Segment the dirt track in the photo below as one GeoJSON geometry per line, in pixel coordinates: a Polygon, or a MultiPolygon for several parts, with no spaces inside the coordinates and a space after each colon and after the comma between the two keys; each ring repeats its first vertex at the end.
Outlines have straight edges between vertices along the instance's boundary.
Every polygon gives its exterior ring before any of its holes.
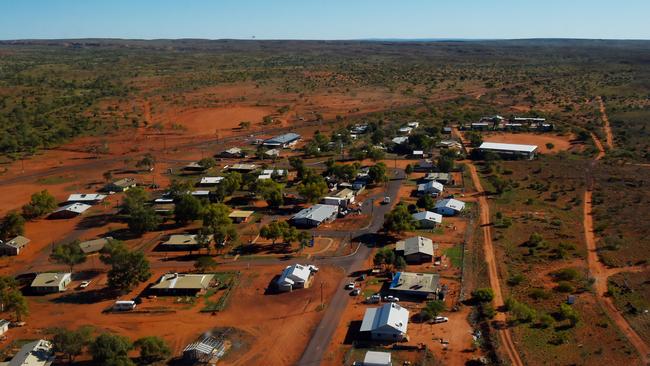
{"type": "MultiPolygon", "coordinates": [[[[590,171],[587,174],[588,185],[584,195],[583,218],[586,245],[588,254],[587,259],[590,274],[594,281],[594,285],[597,300],[609,317],[616,325],[638,352],[643,364],[650,364],[650,348],[640,337],[615,306],[610,298],[605,296],[607,292],[607,285],[609,276],[614,274],[599,260],[593,226],[592,207],[592,194],[593,184],[590,171]]],[[[592,132],[592,137],[599,152],[592,162],[592,166],[596,164],[606,154],[602,144],[598,138],[592,132]]],[[[636,267],[622,268],[617,272],[628,271],[638,271],[636,267]]],[[[602,107],[602,100],[599,98],[602,107]]],[[[601,113],[605,112],[601,109],[601,113]]]]}
{"type": "Polygon", "coordinates": [[[597,99],[599,106],[600,113],[604,124],[604,131],[606,135],[606,142],[608,149],[613,149],[614,145],[613,144],[613,134],[610,125],[610,123],[602,97],[598,96],[597,99]]]}
{"type": "MultiPolygon", "coordinates": [[[[474,165],[470,163],[468,165],[474,185],[478,193],[478,200],[480,212],[480,219],[479,223],[483,229],[485,261],[487,265],[490,284],[495,293],[494,304],[496,308],[502,307],[504,302],[501,290],[492,239],[490,223],[490,215],[489,206],[485,196],[483,195],[484,191],[474,165]]],[[[501,342],[505,349],[512,364],[518,366],[524,365],[515,347],[509,328],[505,326],[497,330],[497,333],[501,342]]],[[[495,318],[495,321],[502,324],[506,322],[506,318],[505,313],[498,312],[495,318]]]]}

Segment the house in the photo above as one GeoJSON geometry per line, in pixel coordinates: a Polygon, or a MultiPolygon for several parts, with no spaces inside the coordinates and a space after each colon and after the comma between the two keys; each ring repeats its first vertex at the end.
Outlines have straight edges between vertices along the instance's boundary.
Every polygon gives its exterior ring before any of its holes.
{"type": "Polygon", "coordinates": [[[409,122],[408,121],[407,126],[412,128],[415,129],[419,127],[419,122],[409,122]]]}
{"type": "Polygon", "coordinates": [[[209,198],[211,192],[208,190],[195,190],[190,192],[190,195],[195,197],[198,198],[209,198]]]}
{"type": "Polygon", "coordinates": [[[66,203],[82,203],[92,205],[100,202],[104,200],[107,196],[102,194],[71,194],[66,201],[66,203]]]}
{"type": "Polygon", "coordinates": [[[19,255],[22,250],[30,243],[30,239],[20,235],[8,241],[4,242],[0,239],[0,254],[14,256],[19,255]]]}
{"type": "Polygon", "coordinates": [[[209,288],[214,278],[214,274],[190,274],[169,273],[162,275],[157,283],[149,288],[149,290],[160,295],[173,295],[194,296],[204,291],[209,288]]]}
{"type": "Polygon", "coordinates": [[[106,237],[85,241],[80,243],[79,245],[82,251],[86,254],[91,254],[99,252],[109,243],[109,241],[113,239],[112,237],[106,237]]]}
{"type": "Polygon", "coordinates": [[[246,157],[246,153],[240,148],[236,147],[233,147],[220,153],[219,156],[225,158],[244,158],[246,157]]]}
{"type": "Polygon", "coordinates": [[[152,207],[153,207],[155,213],[161,215],[172,215],[175,208],[175,204],[173,203],[154,203],[152,207]]]}
{"type": "Polygon", "coordinates": [[[475,122],[471,123],[471,129],[474,130],[486,130],[489,128],[490,124],[489,122],[475,122]]]}
{"type": "MultiPolygon", "coordinates": [[[[201,245],[199,241],[198,235],[192,234],[171,234],[167,241],[161,243],[160,250],[171,251],[181,251],[188,250],[186,251],[196,250],[200,249],[201,245]]],[[[212,242],[213,238],[213,235],[207,235],[206,238],[208,244],[212,242]]]]}
{"type": "Polygon", "coordinates": [[[400,136],[392,139],[392,142],[396,144],[397,145],[399,145],[407,143],[409,139],[407,136],[400,136]]]}
{"type": "Polygon", "coordinates": [[[57,209],[48,216],[49,218],[56,219],[66,219],[75,217],[83,213],[93,206],[83,203],[74,203],[67,205],[63,206],[57,209]]]}
{"type": "Polygon", "coordinates": [[[346,188],[341,190],[335,194],[331,196],[325,197],[323,199],[323,203],[329,205],[337,205],[343,208],[345,208],[355,201],[355,192],[350,189],[346,188]]]}
{"type": "Polygon", "coordinates": [[[363,362],[363,366],[392,366],[391,353],[389,352],[367,351],[363,362]]]}
{"type": "Polygon", "coordinates": [[[201,339],[186,346],[183,352],[183,359],[192,364],[208,364],[213,365],[217,363],[218,359],[224,355],[226,351],[226,343],[222,340],[209,335],[204,335],[201,339]]]}
{"type": "Polygon", "coordinates": [[[520,130],[524,129],[524,125],[521,123],[505,123],[503,126],[504,129],[509,130],[520,130]]]}
{"type": "Polygon", "coordinates": [[[513,122],[528,123],[543,123],[547,120],[545,118],[531,117],[515,117],[511,119],[513,122]]]}
{"type": "Polygon", "coordinates": [[[407,339],[407,332],[409,316],[409,311],[396,303],[387,303],[377,308],[367,308],[360,329],[361,332],[369,332],[372,340],[395,341],[401,341],[407,339]]]}
{"type": "Polygon", "coordinates": [[[296,226],[313,227],[317,227],[323,223],[332,221],[336,218],[340,206],[324,204],[318,204],[302,210],[292,217],[292,221],[296,226]]]}
{"type": "Polygon", "coordinates": [[[413,220],[417,223],[419,228],[424,229],[433,229],[438,225],[442,223],[442,215],[429,211],[422,211],[416,213],[412,215],[413,220]]]}
{"type": "Polygon", "coordinates": [[[437,245],[434,246],[432,239],[418,236],[397,242],[395,250],[396,254],[404,257],[407,263],[423,263],[432,261],[434,254],[434,249],[436,249],[437,245]]]}
{"type": "Polygon", "coordinates": [[[451,174],[449,173],[443,173],[438,172],[434,173],[427,173],[422,179],[422,180],[427,181],[436,181],[442,184],[448,184],[451,179],[451,174]]]}
{"type": "Polygon", "coordinates": [[[413,130],[413,128],[411,127],[406,126],[399,128],[398,132],[403,135],[410,135],[413,130]]]}
{"type": "Polygon", "coordinates": [[[311,285],[311,281],[316,270],[316,267],[309,265],[294,264],[285,268],[280,276],[276,281],[276,285],[279,291],[286,292],[301,288],[307,288],[311,285]]]}
{"type": "Polygon", "coordinates": [[[3,364],[7,366],[51,366],[55,360],[55,356],[53,344],[50,342],[43,339],[24,344],[15,356],[8,362],[3,364]]]}
{"type": "Polygon", "coordinates": [[[450,127],[443,127],[442,132],[444,134],[451,134],[452,132],[452,128],[450,127]]]}
{"type": "Polygon", "coordinates": [[[434,213],[435,212],[444,216],[452,216],[456,215],[465,209],[465,202],[461,201],[451,198],[446,198],[448,199],[443,199],[435,203],[434,213]]]}
{"type": "Polygon", "coordinates": [[[264,146],[271,147],[288,148],[295,145],[301,138],[300,134],[292,133],[287,133],[265,140],[263,143],[264,146]]]}
{"type": "Polygon", "coordinates": [[[31,290],[36,293],[42,294],[62,292],[66,290],[71,281],[71,273],[40,273],[35,277],[30,286],[31,290]]]}
{"type": "Polygon", "coordinates": [[[444,149],[453,149],[460,150],[463,148],[462,147],[461,143],[455,140],[441,140],[435,145],[439,148],[444,149]]]}
{"type": "Polygon", "coordinates": [[[430,194],[431,195],[436,196],[440,195],[443,191],[444,187],[442,184],[434,180],[421,184],[417,184],[417,194],[420,195],[430,194]]]}
{"type": "Polygon", "coordinates": [[[434,162],[430,159],[423,159],[418,161],[414,167],[414,171],[422,172],[426,172],[431,171],[435,168],[435,166],[434,162]]]}
{"type": "Polygon", "coordinates": [[[281,153],[279,149],[277,149],[273,148],[275,149],[270,149],[264,152],[264,155],[265,157],[274,159],[280,157],[281,153]]]}
{"type": "Polygon", "coordinates": [[[11,323],[10,321],[4,319],[0,319],[0,336],[4,335],[8,330],[11,323]]]}
{"type": "Polygon", "coordinates": [[[193,162],[186,165],[182,168],[183,171],[198,172],[202,172],[206,170],[207,170],[207,168],[197,162],[193,162]]]}
{"type": "Polygon", "coordinates": [[[362,124],[358,124],[354,126],[353,126],[350,131],[353,134],[363,134],[367,131],[368,127],[368,125],[362,124]]]}
{"type": "Polygon", "coordinates": [[[234,165],[224,167],[224,170],[235,171],[243,173],[246,173],[251,172],[257,169],[257,165],[255,164],[232,164],[234,165]]]}
{"type": "Polygon", "coordinates": [[[495,153],[499,155],[504,158],[517,158],[521,157],[526,158],[531,160],[535,157],[538,146],[534,145],[514,144],[505,143],[487,142],[483,142],[479,147],[480,152],[490,152],[495,153]]]}
{"type": "Polygon", "coordinates": [[[223,181],[224,177],[202,177],[198,184],[196,185],[203,187],[212,187],[217,185],[223,181]]]}
{"type": "Polygon", "coordinates": [[[135,187],[138,184],[134,178],[126,177],[128,178],[123,178],[108,184],[104,187],[104,192],[122,192],[126,191],[131,188],[135,187]]]}
{"type": "Polygon", "coordinates": [[[430,273],[398,272],[394,275],[388,290],[397,295],[417,297],[424,297],[426,298],[438,295],[440,290],[439,281],[439,275],[430,273]]]}
{"type": "Polygon", "coordinates": [[[229,214],[229,218],[235,223],[244,223],[248,221],[250,217],[254,214],[254,211],[239,210],[235,210],[229,214]]]}
{"type": "Polygon", "coordinates": [[[271,179],[283,177],[287,174],[286,170],[280,169],[266,169],[261,171],[260,175],[258,176],[258,180],[271,179]]]}

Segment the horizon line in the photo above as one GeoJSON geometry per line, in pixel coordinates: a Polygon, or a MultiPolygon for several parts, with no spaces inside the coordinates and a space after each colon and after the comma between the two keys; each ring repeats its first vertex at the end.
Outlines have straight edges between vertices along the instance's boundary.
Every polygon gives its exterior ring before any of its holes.
{"type": "Polygon", "coordinates": [[[316,38],[312,39],[288,38],[201,38],[193,37],[171,38],[132,38],[110,37],[87,37],[65,38],[36,38],[0,39],[0,42],[17,42],[40,41],[71,41],[94,40],[146,41],[181,41],[186,40],[209,41],[277,41],[334,42],[347,42],[351,41],[368,42],[465,42],[488,41],[526,41],[545,40],[588,41],[650,41],[650,38],[592,38],[570,37],[538,37],[516,38],[484,38],[462,37],[438,37],[411,38],[389,37],[349,38],[334,38],[330,39],[324,38],[320,39],[316,38]]]}

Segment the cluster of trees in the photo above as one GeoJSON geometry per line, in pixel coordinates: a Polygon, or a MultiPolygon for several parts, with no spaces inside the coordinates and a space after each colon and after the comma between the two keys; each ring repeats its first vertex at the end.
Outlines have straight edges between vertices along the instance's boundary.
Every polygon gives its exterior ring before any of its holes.
{"type": "Polygon", "coordinates": [[[284,203],[284,185],[275,181],[271,179],[266,179],[264,180],[259,180],[255,185],[255,192],[263,197],[267,203],[269,207],[276,208],[282,206],[284,203]]]}
{"type": "Polygon", "coordinates": [[[364,146],[358,146],[354,147],[349,150],[349,155],[352,159],[359,160],[370,159],[376,161],[383,159],[385,156],[385,151],[375,146],[366,145],[364,146]]]}
{"type": "Polygon", "coordinates": [[[397,256],[394,251],[390,248],[383,248],[378,251],[373,258],[373,262],[375,266],[380,266],[385,269],[387,268],[391,269],[402,270],[406,268],[407,264],[403,256],[397,256]]]}
{"type": "Polygon", "coordinates": [[[329,188],[325,180],[322,176],[315,173],[311,170],[309,170],[303,174],[303,178],[297,188],[299,194],[307,201],[311,203],[316,203],[329,192],[329,188]]]}
{"type": "Polygon", "coordinates": [[[16,321],[21,321],[24,316],[28,315],[29,311],[27,302],[20,290],[19,283],[13,277],[7,276],[0,276],[0,312],[12,312],[16,321]]]}
{"type": "Polygon", "coordinates": [[[100,260],[105,264],[111,267],[108,273],[108,285],[113,289],[122,292],[127,292],[139,284],[148,280],[151,276],[150,265],[148,260],[143,252],[138,250],[129,250],[122,241],[110,240],[102,250],[100,260]]]}
{"type": "Polygon", "coordinates": [[[57,208],[57,203],[55,198],[47,190],[43,190],[32,195],[29,203],[25,204],[22,208],[22,213],[15,211],[11,211],[5,216],[0,224],[0,240],[7,240],[19,235],[24,235],[24,229],[25,221],[37,218],[49,214],[57,208]]]}
{"type": "Polygon", "coordinates": [[[384,230],[388,232],[397,233],[401,233],[405,231],[410,231],[416,229],[416,224],[412,217],[411,213],[409,211],[407,206],[403,203],[399,203],[387,214],[385,215],[384,222],[384,230]]]}
{"type": "Polygon", "coordinates": [[[274,221],[264,226],[260,230],[260,237],[271,240],[274,245],[278,239],[282,239],[284,243],[290,244],[294,242],[300,243],[302,248],[307,245],[311,238],[311,235],[306,231],[301,231],[290,225],[285,221],[274,221]]]}
{"type": "Polygon", "coordinates": [[[330,138],[319,131],[316,131],[314,134],[313,139],[304,146],[303,151],[306,156],[319,156],[324,153],[331,151],[332,147],[330,138]]]}
{"type": "Polygon", "coordinates": [[[135,187],[128,190],[126,193],[122,203],[122,210],[126,217],[127,223],[130,231],[136,234],[143,234],[143,233],[155,230],[163,220],[156,213],[152,207],[146,204],[150,200],[149,193],[141,187],[135,187]]]}
{"type": "Polygon", "coordinates": [[[80,354],[87,350],[92,357],[93,364],[116,366],[135,366],[136,362],[129,357],[129,352],[136,349],[140,352],[136,364],[147,365],[166,360],[171,356],[171,350],[167,344],[162,338],[154,336],[143,337],[133,342],[127,337],[109,333],[103,333],[93,338],[94,328],[86,326],[74,330],[59,328],[55,329],[52,341],[55,352],[62,355],[71,365],[80,354]]]}

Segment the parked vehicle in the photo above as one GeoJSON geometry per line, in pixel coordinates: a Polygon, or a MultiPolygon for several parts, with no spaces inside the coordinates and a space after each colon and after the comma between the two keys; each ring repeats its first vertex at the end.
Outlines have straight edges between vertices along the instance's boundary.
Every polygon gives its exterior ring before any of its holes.
{"type": "Polygon", "coordinates": [[[391,202],[391,198],[389,196],[385,196],[383,199],[382,203],[385,204],[390,204],[391,202]]]}
{"type": "Polygon", "coordinates": [[[358,296],[360,294],[361,290],[360,288],[355,288],[355,289],[351,291],[350,295],[353,296],[358,296]]]}
{"type": "Polygon", "coordinates": [[[81,289],[87,288],[90,285],[92,281],[90,280],[86,280],[88,281],[82,281],[79,286],[80,290],[81,289]]]}
{"type": "Polygon", "coordinates": [[[391,295],[389,295],[384,297],[384,301],[389,302],[399,302],[399,298],[391,295]]]}
{"type": "Polygon", "coordinates": [[[119,311],[127,311],[132,310],[136,308],[136,304],[135,301],[131,301],[125,300],[121,301],[119,300],[114,303],[113,308],[114,310],[119,311]]]}
{"type": "Polygon", "coordinates": [[[372,295],[366,298],[366,303],[373,304],[379,303],[381,300],[381,296],[377,294],[373,295],[372,295]]]}
{"type": "Polygon", "coordinates": [[[446,317],[441,316],[437,316],[433,319],[433,323],[444,323],[449,321],[450,320],[446,317]]]}
{"type": "Polygon", "coordinates": [[[355,283],[354,281],[353,281],[346,284],[345,289],[350,290],[354,289],[356,284],[355,283]]]}

